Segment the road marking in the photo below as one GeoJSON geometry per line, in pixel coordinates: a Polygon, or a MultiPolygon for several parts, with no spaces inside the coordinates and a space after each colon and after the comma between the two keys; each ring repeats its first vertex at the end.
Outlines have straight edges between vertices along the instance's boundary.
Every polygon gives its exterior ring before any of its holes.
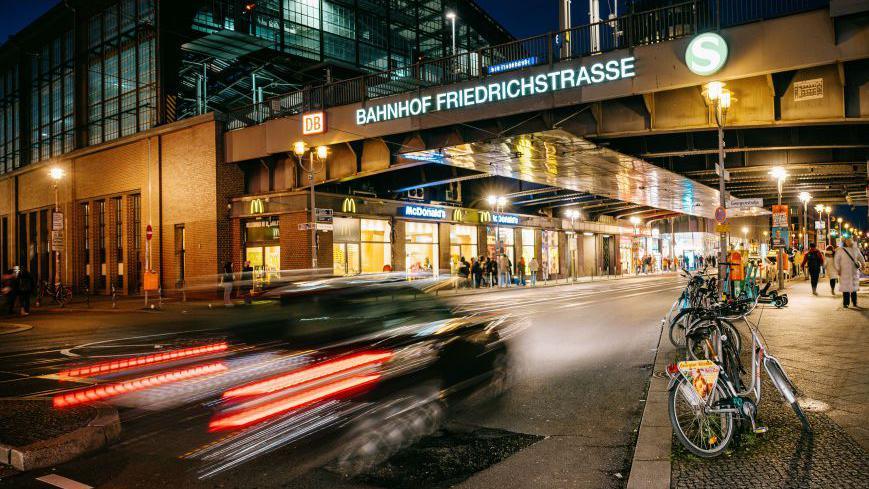
{"type": "Polygon", "coordinates": [[[32,329],[33,325],[18,323],[0,323],[0,335],[16,333],[26,331],[32,329]]]}
{"type": "Polygon", "coordinates": [[[64,489],[93,489],[93,487],[70,479],[56,474],[51,474],[36,478],[36,480],[64,489]]]}
{"type": "MultiPolygon", "coordinates": [[[[198,329],[175,332],[170,332],[136,336],[122,337],[87,343],[60,350],[60,354],[70,357],[82,357],[79,354],[72,352],[72,350],[85,348],[112,342],[125,340],[149,338],[155,337],[177,335],[181,335],[186,333],[218,330],[221,328],[205,328],[201,329],[198,329]]],[[[112,355],[88,355],[87,358],[99,358],[112,355]]]]}

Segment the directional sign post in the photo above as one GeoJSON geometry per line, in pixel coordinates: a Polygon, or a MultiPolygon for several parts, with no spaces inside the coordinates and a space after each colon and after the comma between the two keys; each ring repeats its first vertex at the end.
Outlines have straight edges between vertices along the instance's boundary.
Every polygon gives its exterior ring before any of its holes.
{"type": "Polygon", "coordinates": [[[331,224],[333,221],[333,209],[316,208],[316,219],[318,223],[322,223],[331,224]]]}

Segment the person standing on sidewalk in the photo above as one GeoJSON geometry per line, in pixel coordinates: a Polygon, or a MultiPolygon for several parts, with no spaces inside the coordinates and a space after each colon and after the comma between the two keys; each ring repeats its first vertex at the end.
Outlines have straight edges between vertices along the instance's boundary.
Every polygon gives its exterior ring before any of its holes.
{"type": "Polygon", "coordinates": [[[507,287],[509,283],[507,283],[509,276],[509,262],[506,255],[502,253],[498,258],[498,287],[507,287]]]}
{"type": "Polygon", "coordinates": [[[837,248],[833,245],[827,245],[825,253],[825,267],[826,275],[829,280],[832,296],[836,295],[835,289],[839,274],[838,270],[835,264],[834,256],[837,248]]]}
{"type": "Polygon", "coordinates": [[[860,270],[866,262],[859,249],[851,238],[849,237],[843,239],[843,246],[838,249],[834,257],[835,264],[840,274],[840,289],[843,294],[843,307],[848,308],[849,304],[853,304],[854,308],[859,309],[857,302],[857,292],[859,285],[860,270]]]}
{"type": "Polygon", "coordinates": [[[480,288],[482,283],[483,275],[483,271],[484,257],[480,256],[478,260],[474,261],[473,259],[472,271],[474,286],[476,288],[480,288]]]}
{"type": "Polygon", "coordinates": [[[821,268],[824,262],[824,258],[820,251],[816,247],[815,243],[809,243],[809,251],[804,255],[801,267],[806,269],[811,280],[812,293],[817,296],[817,286],[821,268]]]}
{"type": "Polygon", "coordinates": [[[517,282],[523,286],[527,285],[526,284],[526,276],[525,272],[526,264],[524,258],[525,257],[521,255],[516,265],[517,282]]]}
{"type": "Polygon", "coordinates": [[[18,280],[17,276],[20,269],[17,267],[13,267],[5,272],[2,277],[3,283],[2,290],[4,295],[6,295],[8,314],[11,315],[14,313],[16,301],[18,296],[18,280]]]}
{"type": "Polygon", "coordinates": [[[242,287],[246,287],[245,288],[247,292],[244,300],[245,304],[251,304],[254,287],[253,278],[253,274],[254,270],[249,260],[246,260],[242,268],[242,273],[241,277],[242,283],[242,287]]]}
{"type": "Polygon", "coordinates": [[[496,260],[491,257],[487,257],[485,272],[488,279],[488,287],[496,287],[496,279],[497,267],[496,260]]]}
{"type": "Polygon", "coordinates": [[[530,282],[532,287],[535,287],[537,282],[537,276],[539,269],[539,263],[536,258],[537,257],[532,257],[528,264],[531,277],[530,282]]]}
{"type": "Polygon", "coordinates": [[[18,293],[21,307],[20,312],[20,316],[28,316],[30,312],[30,297],[35,287],[35,281],[32,274],[27,269],[21,269],[17,277],[18,285],[18,293]]]}
{"type": "Polygon", "coordinates": [[[220,283],[223,289],[224,307],[231,307],[234,305],[231,299],[233,287],[233,271],[232,262],[226,262],[224,266],[220,281],[220,283]]]}

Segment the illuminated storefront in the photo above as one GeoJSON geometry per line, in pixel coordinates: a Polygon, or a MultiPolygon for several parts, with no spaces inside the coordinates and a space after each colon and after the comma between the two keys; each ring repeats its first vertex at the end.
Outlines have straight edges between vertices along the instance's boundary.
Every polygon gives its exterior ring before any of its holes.
{"type": "Polygon", "coordinates": [[[456,274],[458,270],[458,264],[462,256],[470,263],[471,257],[476,257],[478,252],[477,241],[477,227],[472,225],[464,225],[454,224],[450,226],[450,257],[451,273],[456,274]]]}
{"type": "Polygon", "coordinates": [[[363,273],[377,273],[392,270],[391,235],[391,226],[388,220],[378,219],[334,218],[333,223],[333,242],[332,249],[334,274],[339,276],[352,275],[363,273]]]}
{"type": "Polygon", "coordinates": [[[490,226],[487,235],[487,246],[490,256],[496,256],[496,251],[502,253],[506,254],[511,263],[514,263],[515,254],[514,250],[515,246],[514,229],[509,227],[500,226],[494,227],[490,226]]]}
{"type": "Polygon", "coordinates": [[[552,275],[556,275],[560,273],[559,258],[559,250],[558,231],[544,230],[541,237],[541,256],[542,258],[541,267],[544,271],[544,277],[548,277],[552,275]]]}
{"type": "Polygon", "coordinates": [[[439,266],[438,223],[428,222],[406,221],[405,226],[405,251],[406,255],[405,264],[406,270],[411,273],[431,273],[435,276],[438,276],[439,266]]]}
{"type": "Polygon", "coordinates": [[[535,236],[535,230],[528,228],[521,228],[521,235],[522,251],[521,255],[524,259],[526,264],[526,273],[530,273],[529,264],[532,258],[536,257],[535,236]]]}
{"type": "Polygon", "coordinates": [[[244,236],[245,250],[245,260],[249,262],[254,271],[253,276],[254,283],[258,286],[267,285],[274,279],[279,278],[280,266],[280,229],[276,217],[251,220],[245,223],[245,232],[244,236]]]}

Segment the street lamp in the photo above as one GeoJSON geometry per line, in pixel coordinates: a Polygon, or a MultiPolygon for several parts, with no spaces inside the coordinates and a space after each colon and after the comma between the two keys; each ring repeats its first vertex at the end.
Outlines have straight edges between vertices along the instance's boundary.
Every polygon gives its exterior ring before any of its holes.
{"type": "Polygon", "coordinates": [[[804,207],[803,220],[803,250],[808,250],[808,237],[807,216],[808,202],[813,198],[809,192],[804,191],[799,193],[799,200],[803,203],[804,207]]]}
{"type": "Polygon", "coordinates": [[[446,18],[451,21],[452,43],[452,49],[451,54],[454,56],[456,53],[456,14],[449,10],[446,14],[446,18]]]}
{"type": "MultiPolygon", "coordinates": [[[[495,210],[496,214],[500,214],[502,213],[507,201],[506,197],[502,196],[494,195],[490,195],[487,197],[487,201],[491,207],[495,210]]],[[[496,218],[496,246],[495,253],[496,251],[496,256],[500,254],[501,250],[500,243],[500,225],[499,227],[500,220],[496,218]]]]}
{"type": "MultiPolygon", "coordinates": [[[[777,182],[778,200],[778,205],[781,206],[782,198],[782,192],[783,184],[788,175],[787,171],[783,168],[779,166],[774,166],[769,173],[777,182]]],[[[777,267],[778,271],[777,276],[778,286],[779,290],[784,290],[783,258],[783,248],[784,244],[779,244],[777,248],[777,267]]]]}
{"type": "MultiPolygon", "coordinates": [[[[628,221],[633,225],[634,229],[634,239],[637,244],[637,255],[638,255],[635,259],[639,262],[642,258],[639,256],[639,225],[641,222],[640,218],[636,216],[631,216],[628,221]]],[[[640,267],[637,264],[633,264],[634,268],[638,275],[640,267]]]]}
{"type": "MultiPolygon", "coordinates": [[[[725,171],[724,128],[726,124],[726,114],[732,103],[731,92],[724,88],[724,83],[717,81],[711,81],[705,87],[704,94],[713,113],[718,132],[718,160],[719,192],[719,204],[722,209],[726,208],[725,181],[725,171]]],[[[724,289],[725,264],[727,259],[727,234],[722,232],[719,236],[719,291],[724,289]]]]}
{"type": "MultiPolygon", "coordinates": [[[[59,181],[64,177],[64,172],[62,168],[58,167],[52,167],[49,171],[50,178],[53,180],[54,200],[55,200],[54,211],[55,214],[59,213],[59,194],[58,187],[59,181]]],[[[60,252],[52,241],[52,247],[54,255],[55,271],[54,269],[55,286],[58,287],[61,281],[59,267],[60,269],[60,252]]],[[[52,230],[54,230],[54,216],[52,216],[52,230]]]]}
{"type": "Polygon", "coordinates": [[[317,221],[316,214],[315,191],[314,174],[315,176],[315,155],[320,161],[324,161],[328,155],[328,148],[324,145],[309,149],[303,141],[298,141],[293,144],[293,152],[297,156],[299,165],[303,171],[308,173],[310,190],[310,213],[311,249],[311,261],[312,269],[318,269],[318,264],[316,238],[316,225],[317,221]],[[309,152],[309,164],[307,168],[304,163],[304,155],[309,152]]]}
{"type": "MultiPolygon", "coordinates": [[[[814,209],[818,214],[821,225],[823,227],[824,220],[823,219],[823,214],[825,210],[825,206],[822,204],[817,204],[814,209]]],[[[828,230],[824,229],[823,237],[825,242],[829,241],[827,235],[828,230]]],[[[820,242],[820,239],[816,240],[820,242]]],[[[819,246],[820,249],[820,243],[819,246]]]]}

